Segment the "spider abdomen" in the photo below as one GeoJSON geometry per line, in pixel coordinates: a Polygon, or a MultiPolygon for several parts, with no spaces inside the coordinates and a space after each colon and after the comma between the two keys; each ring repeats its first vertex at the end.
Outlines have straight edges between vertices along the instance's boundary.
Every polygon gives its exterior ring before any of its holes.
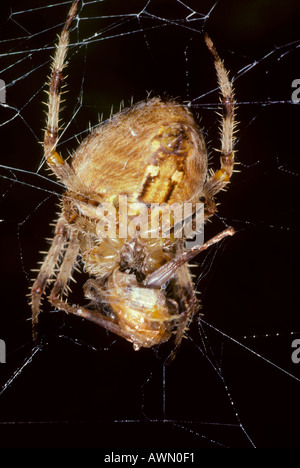
{"type": "Polygon", "coordinates": [[[139,201],[147,203],[180,202],[198,200],[201,195],[207,172],[207,155],[204,141],[192,115],[187,108],[173,101],[163,101],[157,98],[147,101],[143,101],[130,108],[116,114],[109,120],[99,125],[81,144],[75,153],[72,160],[72,166],[75,172],[87,189],[102,196],[105,201],[112,202],[118,194],[126,194],[131,201],[139,201]]]}

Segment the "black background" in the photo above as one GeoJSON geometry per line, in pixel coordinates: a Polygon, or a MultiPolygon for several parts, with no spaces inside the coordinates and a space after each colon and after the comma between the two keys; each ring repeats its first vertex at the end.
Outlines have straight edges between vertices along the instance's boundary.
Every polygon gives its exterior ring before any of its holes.
{"type": "MultiPolygon", "coordinates": [[[[159,349],[134,352],[130,344],[119,338],[108,336],[104,330],[60,313],[45,314],[41,321],[43,339],[41,347],[31,353],[30,312],[26,296],[34,274],[30,272],[42,258],[38,251],[47,249],[45,238],[53,235],[49,223],[55,216],[61,188],[50,181],[24,171],[36,172],[42,159],[42,129],[44,122],[45,79],[49,73],[49,57],[68,10],[67,4],[44,8],[46,2],[25,2],[11,2],[3,12],[1,22],[1,77],[7,84],[7,107],[1,107],[1,164],[24,170],[20,172],[1,169],[1,291],[0,336],[7,344],[7,363],[0,365],[2,392],[0,398],[0,447],[62,447],[137,448],[298,447],[300,366],[291,361],[293,339],[299,338],[298,269],[299,106],[291,103],[292,81],[300,77],[299,1],[219,1],[205,22],[198,14],[186,20],[190,11],[174,0],[152,1],[140,17],[128,15],[141,11],[146,2],[133,0],[125,3],[111,0],[85,6],[80,12],[81,23],[72,31],[66,100],[62,120],[69,123],[58,149],[65,156],[76,147],[75,133],[81,140],[89,124],[96,125],[99,113],[109,117],[111,105],[117,110],[122,99],[129,106],[132,95],[135,102],[146,98],[147,94],[175,97],[192,103],[192,109],[205,134],[213,167],[217,167],[218,132],[216,78],[211,59],[203,43],[203,28],[210,34],[234,81],[238,110],[239,131],[236,147],[240,164],[228,191],[219,195],[219,215],[206,228],[207,239],[229,224],[235,227],[237,234],[197,259],[199,267],[195,272],[200,279],[197,287],[201,294],[203,322],[195,321],[173,364],[167,368],[163,364],[171,345],[163,345],[159,349]],[[95,31],[103,34],[91,41],[95,31]],[[88,48],[81,42],[89,37],[88,48]],[[8,178],[22,181],[12,183],[8,178]]],[[[203,15],[215,5],[210,1],[186,0],[186,4],[203,15]]],[[[81,299],[80,286],[74,288],[73,302],[81,299]]],[[[50,177],[43,167],[39,174],[50,177]]]]}

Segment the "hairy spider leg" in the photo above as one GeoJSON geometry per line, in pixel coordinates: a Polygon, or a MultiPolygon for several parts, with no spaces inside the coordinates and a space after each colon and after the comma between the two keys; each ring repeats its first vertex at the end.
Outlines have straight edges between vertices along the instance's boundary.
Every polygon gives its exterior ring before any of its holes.
{"type": "Polygon", "coordinates": [[[233,146],[234,142],[235,116],[235,106],[234,95],[227,71],[224,66],[223,62],[220,58],[212,41],[206,33],[204,37],[207,46],[213,57],[221,96],[221,100],[223,111],[221,123],[221,147],[220,151],[221,155],[220,160],[221,168],[217,171],[212,173],[204,185],[203,191],[205,196],[206,212],[206,218],[210,216],[216,211],[216,207],[212,197],[227,185],[232,175],[234,164],[234,153],[233,146]]]}
{"type": "Polygon", "coordinates": [[[50,302],[53,303],[56,299],[61,297],[68,289],[68,281],[72,279],[72,272],[76,263],[77,257],[79,253],[80,248],[77,233],[71,233],[69,242],[64,254],[64,258],[60,267],[60,269],[49,297],[50,302]]]}
{"type": "Polygon", "coordinates": [[[70,29],[77,10],[79,0],[75,0],[69,11],[67,19],[63,29],[59,37],[58,42],[52,64],[49,86],[47,109],[47,118],[46,127],[44,135],[44,155],[47,164],[58,178],[69,188],[80,191],[82,189],[81,184],[74,172],[72,167],[65,161],[56,150],[58,140],[59,122],[59,116],[61,100],[61,88],[63,77],[63,70],[65,67],[65,61],[69,43],[69,39],[70,29]]]}
{"type": "Polygon", "coordinates": [[[57,223],[55,231],[55,235],[48,253],[42,265],[38,275],[32,287],[31,292],[32,322],[32,332],[33,340],[37,341],[37,331],[38,315],[40,310],[41,298],[50,279],[54,276],[56,267],[59,262],[60,257],[64,252],[66,244],[68,240],[69,232],[65,218],[60,218],[57,223]]]}

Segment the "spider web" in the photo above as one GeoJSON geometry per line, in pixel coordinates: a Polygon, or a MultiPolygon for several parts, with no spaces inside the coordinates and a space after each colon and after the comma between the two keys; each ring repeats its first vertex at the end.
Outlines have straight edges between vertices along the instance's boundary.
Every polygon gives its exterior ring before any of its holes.
{"type": "MultiPolygon", "coordinates": [[[[299,160],[297,156],[299,107],[292,99],[293,81],[299,78],[300,41],[297,24],[298,2],[250,2],[226,1],[136,0],[121,3],[113,0],[85,2],[75,21],[71,36],[65,108],[61,114],[63,126],[58,149],[65,158],[73,151],[91,127],[118,110],[121,102],[126,106],[152,95],[178,97],[190,106],[204,132],[213,167],[217,167],[219,138],[216,113],[219,99],[214,68],[203,42],[203,30],[210,34],[233,80],[238,106],[237,118],[240,123],[236,146],[239,165],[228,191],[219,194],[220,209],[204,232],[207,239],[231,224],[238,233],[197,258],[194,271],[197,290],[201,293],[202,314],[194,321],[172,366],[165,366],[166,347],[133,352],[131,345],[89,324],[57,312],[43,316],[45,336],[40,346],[32,350],[30,313],[26,297],[41,250],[48,249],[44,239],[52,236],[51,221],[55,218],[62,187],[44,168],[42,158],[43,103],[56,36],[61,31],[70,2],[51,3],[31,1],[25,4],[17,1],[3,8],[0,46],[1,60],[0,77],[5,83],[6,96],[1,98],[1,234],[2,256],[0,336],[7,346],[6,363],[0,364],[0,445],[4,447],[69,447],[156,448],[297,447],[298,397],[300,386],[300,365],[291,361],[293,340],[300,337],[297,302],[299,160]]],[[[72,286],[76,301],[77,288],[72,286]]]]}

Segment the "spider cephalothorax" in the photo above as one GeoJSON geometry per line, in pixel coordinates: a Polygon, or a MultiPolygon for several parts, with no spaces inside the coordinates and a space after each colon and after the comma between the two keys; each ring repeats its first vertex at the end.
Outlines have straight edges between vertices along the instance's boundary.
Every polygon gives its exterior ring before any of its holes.
{"type": "Polygon", "coordinates": [[[60,88],[72,21],[76,13],[79,1],[74,1],[57,46],[52,66],[50,82],[47,123],[44,140],[45,161],[67,189],[63,196],[62,211],[56,225],[53,242],[32,288],[32,311],[33,335],[36,340],[40,301],[50,279],[54,277],[54,284],[49,297],[50,303],[60,309],[92,321],[132,342],[135,349],[152,346],[166,341],[175,332],[175,344],[179,345],[189,322],[197,311],[197,303],[187,264],[196,254],[233,232],[230,227],[203,245],[186,250],[183,238],[175,236],[175,214],[171,216],[168,233],[159,225],[157,231],[147,223],[154,207],[160,206],[156,219],[161,222],[165,210],[178,205],[191,204],[195,216],[197,203],[200,199],[204,204],[204,218],[210,217],[215,211],[214,197],[229,181],[233,170],[234,158],[233,148],[234,104],[232,89],[225,69],[209,37],[205,36],[206,43],[213,56],[223,104],[221,159],[221,169],[208,173],[206,148],[203,137],[190,111],[184,106],[173,100],[165,101],[155,98],[144,101],[120,112],[94,129],[73,154],[71,165],[56,152],[58,136],[58,118],[60,103],[60,88]],[[84,285],[84,295],[90,301],[88,306],[71,305],[62,298],[68,295],[67,285],[79,255],[90,278],[84,285]],[[56,274],[57,263],[60,269],[56,274]]]}

